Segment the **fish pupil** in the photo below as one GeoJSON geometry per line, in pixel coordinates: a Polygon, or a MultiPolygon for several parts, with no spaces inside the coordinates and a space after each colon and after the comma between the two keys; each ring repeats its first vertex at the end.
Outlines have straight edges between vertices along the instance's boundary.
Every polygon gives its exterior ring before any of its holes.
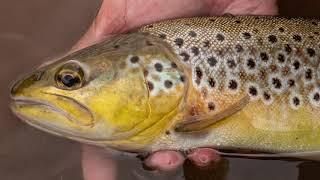
{"type": "Polygon", "coordinates": [[[70,87],[71,87],[80,82],[80,79],[78,77],[74,77],[74,76],[70,74],[68,74],[64,75],[61,79],[61,81],[65,86],[70,87]]]}

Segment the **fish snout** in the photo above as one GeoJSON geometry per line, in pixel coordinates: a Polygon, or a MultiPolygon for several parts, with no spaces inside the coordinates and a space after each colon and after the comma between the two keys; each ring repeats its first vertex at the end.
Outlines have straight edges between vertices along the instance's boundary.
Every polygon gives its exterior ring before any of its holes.
{"type": "Polygon", "coordinates": [[[10,93],[11,97],[22,96],[24,94],[25,90],[29,88],[31,86],[36,82],[41,80],[42,76],[43,78],[44,71],[37,71],[33,73],[23,77],[24,78],[19,78],[19,79],[13,82],[12,83],[10,87],[10,93]]]}

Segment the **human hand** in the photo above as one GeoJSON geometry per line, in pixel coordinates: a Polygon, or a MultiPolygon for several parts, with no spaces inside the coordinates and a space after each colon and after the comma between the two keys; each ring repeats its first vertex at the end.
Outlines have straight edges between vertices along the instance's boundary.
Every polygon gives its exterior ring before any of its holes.
{"type": "MultiPolygon", "coordinates": [[[[248,14],[255,15],[275,15],[277,12],[276,0],[159,0],[104,0],[100,10],[96,18],[87,32],[73,49],[79,49],[90,45],[117,34],[122,33],[134,28],[157,21],[181,17],[204,16],[209,16],[220,15],[228,13],[236,15],[244,15],[248,14]]],[[[85,180],[96,180],[115,179],[115,164],[105,152],[91,146],[83,145],[83,155],[82,159],[84,176],[85,180]]],[[[146,165],[155,169],[162,170],[170,170],[175,169],[183,163],[184,157],[181,153],[173,151],[160,151],[152,154],[145,161],[146,165]]],[[[203,166],[213,161],[217,161],[219,157],[214,149],[202,148],[194,151],[188,155],[188,158],[198,165],[203,166]]]]}

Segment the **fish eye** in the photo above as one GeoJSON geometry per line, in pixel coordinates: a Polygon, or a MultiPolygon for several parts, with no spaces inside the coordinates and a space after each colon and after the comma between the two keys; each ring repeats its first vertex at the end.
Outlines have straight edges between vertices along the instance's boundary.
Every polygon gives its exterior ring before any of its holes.
{"type": "Polygon", "coordinates": [[[69,63],[71,64],[66,64],[61,67],[58,71],[55,76],[55,79],[57,87],[61,89],[74,90],[80,88],[84,83],[84,73],[82,69],[78,64],[74,63],[69,63]]]}

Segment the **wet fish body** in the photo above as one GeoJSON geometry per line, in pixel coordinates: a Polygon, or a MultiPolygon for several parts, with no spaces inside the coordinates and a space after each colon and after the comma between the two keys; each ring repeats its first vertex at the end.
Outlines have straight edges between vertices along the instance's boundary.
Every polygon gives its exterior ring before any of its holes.
{"type": "Polygon", "coordinates": [[[320,21],[313,19],[243,16],[245,17],[202,17],[171,20],[148,25],[128,34],[120,35],[109,40],[71,54],[58,61],[39,69],[16,83],[12,89],[12,96],[16,101],[12,107],[13,111],[32,125],[50,132],[83,142],[128,151],[152,151],[162,149],[172,149],[185,150],[197,147],[213,147],[219,149],[242,149],[276,153],[299,152],[314,152],[320,150],[320,126],[319,119],[320,97],[320,73],[319,68],[320,46],[320,21]],[[26,104],[26,99],[33,102],[26,104]]]}

